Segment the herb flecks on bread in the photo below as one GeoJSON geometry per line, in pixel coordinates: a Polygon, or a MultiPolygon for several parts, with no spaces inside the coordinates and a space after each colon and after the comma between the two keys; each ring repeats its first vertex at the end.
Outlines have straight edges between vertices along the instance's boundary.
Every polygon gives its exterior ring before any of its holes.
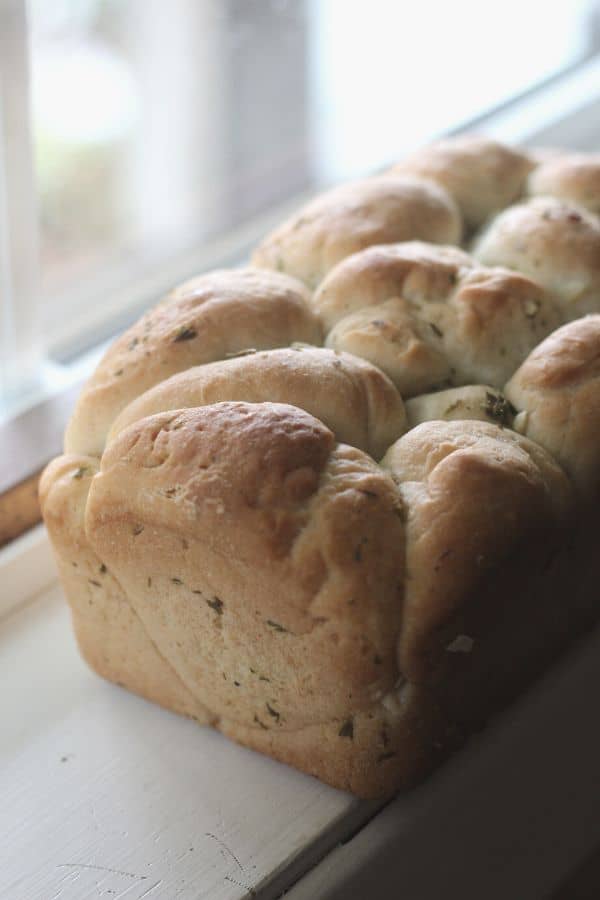
{"type": "Polygon", "coordinates": [[[253,267],[207,273],[176,288],[111,347],[84,389],[67,430],[64,454],[47,466],[40,485],[42,506],[82,655],[100,675],[160,705],[214,727],[240,742],[362,797],[385,796],[420,779],[538,674],[572,638],[597,619],[598,556],[595,546],[600,486],[600,233],[597,156],[522,152],[476,136],[443,140],[400,162],[391,173],[332,189],[310,203],[263,241],[253,255],[253,267]]]}

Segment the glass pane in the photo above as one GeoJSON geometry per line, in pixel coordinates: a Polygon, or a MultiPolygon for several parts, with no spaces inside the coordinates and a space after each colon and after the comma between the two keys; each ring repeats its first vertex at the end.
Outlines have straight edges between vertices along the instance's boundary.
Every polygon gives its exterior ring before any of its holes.
{"type": "Polygon", "coordinates": [[[30,0],[36,169],[40,196],[44,330],[50,338],[103,306],[114,288],[230,230],[299,191],[380,168],[411,147],[515,95],[585,55],[590,45],[590,0],[555,0],[549,15],[547,2],[511,0],[491,5],[472,0],[400,2],[385,0],[169,0],[30,0]]]}

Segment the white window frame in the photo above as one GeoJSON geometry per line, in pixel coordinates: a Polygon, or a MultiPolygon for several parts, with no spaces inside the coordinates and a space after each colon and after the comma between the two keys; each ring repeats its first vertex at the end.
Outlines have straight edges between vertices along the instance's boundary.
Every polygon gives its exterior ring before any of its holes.
{"type": "Polygon", "coordinates": [[[24,0],[1,0],[0,5],[0,401],[14,395],[35,378],[40,358],[40,336],[37,329],[39,318],[37,314],[38,284],[38,223],[30,129],[30,102],[27,25],[24,0]]]}

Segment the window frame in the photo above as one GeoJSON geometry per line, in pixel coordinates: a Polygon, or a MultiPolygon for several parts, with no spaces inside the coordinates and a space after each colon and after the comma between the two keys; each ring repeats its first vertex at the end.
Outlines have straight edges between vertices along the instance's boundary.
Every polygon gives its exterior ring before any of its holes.
{"type": "Polygon", "coordinates": [[[25,385],[35,379],[40,359],[40,336],[38,332],[38,240],[37,209],[30,128],[30,89],[26,8],[24,0],[4,0],[0,33],[0,398],[13,396],[25,385]]]}

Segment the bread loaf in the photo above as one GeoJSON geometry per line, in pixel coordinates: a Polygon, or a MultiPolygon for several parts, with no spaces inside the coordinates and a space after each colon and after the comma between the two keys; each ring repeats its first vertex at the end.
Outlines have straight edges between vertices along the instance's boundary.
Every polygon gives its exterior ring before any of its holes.
{"type": "Polygon", "coordinates": [[[112,346],[83,392],[66,433],[65,454],[49,465],[41,481],[42,506],[82,655],[99,674],[154,702],[219,729],[231,738],[362,797],[385,796],[420,779],[537,675],[566,644],[598,618],[597,503],[600,480],[600,224],[596,214],[594,157],[526,154],[477,137],[443,141],[400,163],[395,173],[336,188],[314,201],[264,241],[253,256],[253,268],[208,273],[176,289],[112,346]],[[464,234],[473,248],[472,256],[458,244],[464,234]]]}

